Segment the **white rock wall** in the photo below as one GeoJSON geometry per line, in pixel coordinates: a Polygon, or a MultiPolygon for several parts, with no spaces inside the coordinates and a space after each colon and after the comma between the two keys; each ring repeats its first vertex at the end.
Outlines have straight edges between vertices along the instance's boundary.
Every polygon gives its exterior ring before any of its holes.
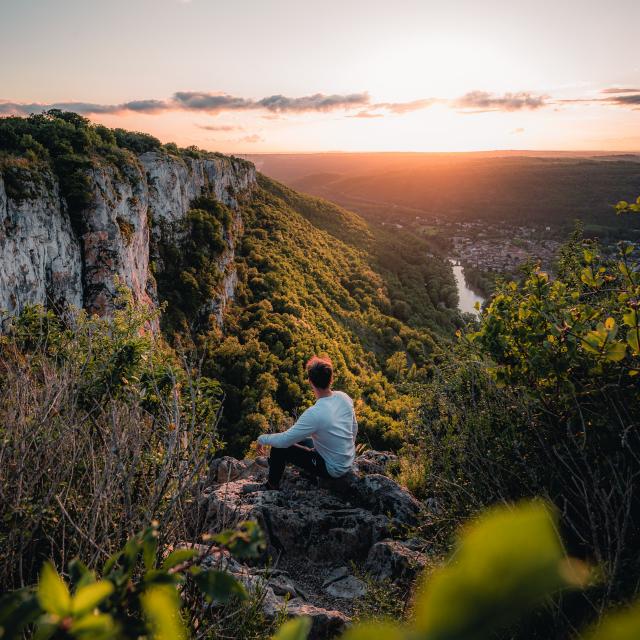
{"type": "MultiPolygon", "coordinates": [[[[48,173],[40,186],[33,185],[32,197],[20,203],[9,200],[0,176],[0,309],[12,313],[18,312],[28,303],[48,304],[62,301],[102,315],[110,312],[115,291],[114,281],[116,276],[132,289],[135,300],[152,304],[156,299],[155,281],[149,272],[150,246],[150,219],[170,222],[180,219],[190,207],[190,202],[206,189],[227,206],[237,208],[239,194],[250,192],[256,181],[255,167],[224,156],[207,159],[177,158],[153,152],[139,156],[139,167],[128,169],[130,175],[125,177],[112,165],[94,167],[90,173],[93,189],[92,203],[82,213],[81,238],[75,233],[60,197],[55,177],[48,173]]],[[[234,242],[241,230],[241,219],[237,215],[234,232],[227,240],[227,247],[221,256],[221,270],[225,273],[219,299],[212,301],[212,310],[221,324],[225,305],[235,290],[234,242]]]]}
{"type": "Polygon", "coordinates": [[[79,307],[83,306],[82,263],[79,240],[73,231],[69,218],[61,205],[57,182],[52,174],[47,172],[31,184],[29,199],[17,202],[8,198],[3,179],[0,173],[0,311],[12,314],[18,312],[27,304],[58,304],[65,302],[79,307]]]}

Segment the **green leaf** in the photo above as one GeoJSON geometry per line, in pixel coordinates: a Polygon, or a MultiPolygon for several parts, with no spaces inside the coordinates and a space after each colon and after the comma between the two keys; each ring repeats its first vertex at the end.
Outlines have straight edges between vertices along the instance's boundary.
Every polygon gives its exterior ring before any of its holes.
{"type": "Polygon", "coordinates": [[[162,570],[168,570],[182,563],[192,559],[198,556],[199,552],[195,549],[183,548],[185,549],[178,549],[169,554],[162,564],[162,570]]]}
{"type": "Polygon", "coordinates": [[[348,630],[341,638],[341,640],[405,640],[405,638],[412,637],[403,632],[401,627],[388,623],[376,623],[366,623],[360,624],[348,630]]]}
{"type": "Polygon", "coordinates": [[[155,567],[158,544],[157,533],[155,530],[148,530],[145,535],[142,543],[143,561],[146,569],[150,570],[155,567]]]}
{"type": "Polygon", "coordinates": [[[631,349],[634,355],[640,355],[640,330],[636,329],[629,330],[627,337],[627,343],[631,349]]]}
{"type": "Polygon", "coordinates": [[[71,597],[67,586],[59,575],[51,562],[45,562],[40,575],[40,579],[37,591],[38,601],[45,612],[61,617],[69,616],[71,609],[71,597]]]}
{"type": "Polygon", "coordinates": [[[226,530],[214,536],[213,540],[228,548],[234,556],[241,559],[248,558],[256,558],[264,547],[264,537],[260,528],[255,521],[245,521],[240,523],[236,529],[232,529],[226,530]]]}
{"type": "Polygon", "coordinates": [[[602,336],[598,332],[594,331],[589,331],[582,339],[582,345],[585,350],[590,353],[599,354],[603,345],[602,336]]]}
{"type": "Polygon", "coordinates": [[[105,562],[102,569],[102,575],[105,576],[111,573],[112,570],[116,565],[122,554],[122,551],[118,551],[110,556],[105,562]]]}
{"type": "Polygon", "coordinates": [[[167,585],[150,587],[141,597],[142,606],[151,636],[155,640],[186,640],[187,634],[180,612],[180,600],[175,587],[167,585]]]}
{"type": "Polygon", "coordinates": [[[89,570],[87,566],[83,562],[78,559],[74,559],[68,564],[71,586],[76,591],[81,587],[95,582],[96,580],[94,572],[89,570]]]}
{"type": "Polygon", "coordinates": [[[568,564],[558,537],[556,523],[548,507],[541,503],[531,502],[512,508],[502,507],[491,510],[470,526],[460,541],[454,562],[435,573],[416,599],[416,626],[418,631],[432,640],[447,638],[485,637],[558,590],[572,586],[581,586],[586,581],[587,573],[580,563],[568,564]]]}
{"type": "Polygon", "coordinates": [[[235,597],[243,600],[247,598],[247,594],[243,585],[231,575],[226,572],[214,570],[204,571],[194,576],[194,580],[209,602],[215,601],[223,604],[228,602],[235,597]]]}
{"type": "Polygon", "coordinates": [[[639,320],[637,310],[633,309],[629,309],[623,316],[624,323],[630,327],[626,337],[627,344],[630,346],[634,355],[640,355],[640,328],[638,320],[639,320]]]}
{"type": "Polygon", "coordinates": [[[114,587],[112,583],[106,580],[104,580],[81,587],[73,598],[71,608],[74,616],[81,616],[93,610],[105,599],[114,592],[114,587]]]}
{"type": "Polygon", "coordinates": [[[615,342],[611,343],[608,343],[604,355],[605,360],[612,362],[617,362],[625,358],[626,354],[627,345],[622,342],[615,342]]]}
{"type": "Polygon", "coordinates": [[[273,636],[273,640],[306,640],[311,627],[311,619],[307,616],[302,616],[304,617],[295,618],[287,622],[280,627],[277,633],[273,636]]]}
{"type": "Polygon", "coordinates": [[[624,323],[630,327],[634,328],[638,326],[638,315],[636,309],[630,309],[625,313],[623,315],[623,319],[624,323]]]}
{"type": "Polygon", "coordinates": [[[179,583],[180,579],[180,575],[171,574],[162,569],[155,569],[145,573],[143,580],[145,587],[148,587],[152,585],[175,585],[179,583]]]}
{"type": "Polygon", "coordinates": [[[34,635],[34,640],[48,640],[55,635],[58,630],[58,625],[50,622],[44,622],[38,625],[36,631],[34,635]]]}
{"type": "Polygon", "coordinates": [[[581,281],[585,284],[589,286],[596,286],[596,281],[595,281],[592,269],[589,267],[587,267],[582,270],[581,275],[581,281]]]}
{"type": "Polygon", "coordinates": [[[640,605],[637,604],[630,609],[606,616],[598,626],[597,628],[587,635],[586,640],[637,640],[640,636],[640,605]]]}
{"type": "Polygon", "coordinates": [[[101,613],[97,615],[87,615],[79,619],[74,621],[71,627],[71,634],[77,638],[85,638],[88,640],[100,640],[114,637],[117,627],[112,617],[108,614],[101,613]]]}

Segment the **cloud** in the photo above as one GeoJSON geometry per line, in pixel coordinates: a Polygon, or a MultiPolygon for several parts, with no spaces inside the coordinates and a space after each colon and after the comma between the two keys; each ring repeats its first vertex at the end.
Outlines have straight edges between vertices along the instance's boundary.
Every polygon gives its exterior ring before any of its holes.
{"type": "Polygon", "coordinates": [[[609,88],[601,91],[606,97],[598,100],[608,104],[616,106],[636,108],[640,107],[640,89],[634,88],[609,88]]]}
{"type": "MultiPolygon", "coordinates": [[[[368,93],[326,94],[318,93],[297,97],[276,94],[257,99],[245,98],[224,93],[181,91],[166,99],[141,99],[115,104],[104,104],[76,101],[49,103],[23,103],[5,100],[0,102],[0,115],[27,115],[54,109],[76,112],[85,115],[95,115],[133,113],[155,115],[170,111],[194,112],[215,115],[227,112],[262,111],[261,118],[272,120],[281,119],[288,114],[319,113],[343,111],[348,118],[369,119],[379,118],[389,115],[401,115],[429,108],[438,103],[469,114],[497,111],[511,112],[525,110],[532,110],[575,103],[594,104],[605,104],[618,107],[636,109],[640,107],[640,88],[610,87],[601,90],[599,94],[569,99],[561,99],[526,91],[497,94],[479,90],[469,92],[457,98],[428,97],[404,102],[372,102],[368,93]]],[[[209,125],[211,131],[231,131],[229,125],[209,125]]]]}
{"type": "Polygon", "coordinates": [[[629,108],[636,110],[640,108],[640,88],[634,88],[610,87],[599,91],[598,97],[592,96],[580,98],[561,99],[556,102],[561,104],[607,105],[616,107],[629,108]]]}
{"type": "Polygon", "coordinates": [[[155,113],[167,110],[171,108],[170,103],[160,100],[149,99],[145,100],[138,100],[125,103],[116,107],[123,111],[133,111],[143,113],[155,113]]]}
{"type": "Polygon", "coordinates": [[[201,129],[209,131],[214,131],[218,132],[221,131],[225,132],[236,131],[244,131],[243,127],[234,125],[201,125],[197,124],[196,126],[201,129]]]}
{"type": "Polygon", "coordinates": [[[115,105],[80,102],[63,102],[46,104],[40,103],[30,103],[0,102],[0,114],[13,115],[29,115],[33,113],[41,113],[48,110],[57,109],[64,111],[71,111],[86,115],[117,114],[129,111],[152,114],[162,112],[172,107],[166,101],[154,100],[138,100],[115,105]]]}
{"type": "Polygon", "coordinates": [[[443,100],[436,98],[426,98],[405,102],[378,103],[371,106],[374,108],[384,109],[395,114],[403,114],[428,108],[443,100]]]}
{"type": "Polygon", "coordinates": [[[370,119],[375,118],[381,118],[385,116],[381,113],[375,113],[367,110],[363,110],[352,115],[345,116],[349,118],[370,119]]]}
{"type": "Polygon", "coordinates": [[[0,103],[0,113],[8,115],[28,115],[32,113],[39,113],[51,109],[57,109],[84,114],[95,114],[114,113],[120,109],[114,105],[104,105],[80,102],[71,102],[47,104],[37,103],[20,103],[4,101],[0,103]]]}
{"type": "Polygon", "coordinates": [[[196,92],[178,92],[173,95],[173,100],[176,106],[186,110],[203,111],[211,113],[217,113],[222,111],[253,110],[263,109],[274,113],[297,112],[326,112],[339,109],[348,109],[369,104],[369,96],[365,93],[361,93],[342,95],[335,94],[329,95],[318,93],[312,95],[294,98],[285,96],[280,94],[268,96],[259,100],[252,100],[224,94],[196,92]]]}
{"type": "Polygon", "coordinates": [[[363,119],[384,117],[385,112],[400,115],[428,108],[439,102],[443,102],[443,100],[436,98],[426,98],[405,102],[383,102],[370,104],[364,109],[353,115],[346,116],[353,118],[363,118],[363,119]]]}
{"type": "Polygon", "coordinates": [[[640,93],[640,88],[624,88],[612,87],[601,90],[601,94],[617,94],[636,93],[640,93]]]}
{"type": "Polygon", "coordinates": [[[608,103],[620,106],[632,106],[630,107],[640,106],[640,92],[635,94],[631,94],[619,95],[607,100],[608,103]]]}
{"type": "Polygon", "coordinates": [[[476,90],[468,93],[454,100],[450,104],[455,108],[472,112],[533,110],[538,109],[547,105],[548,96],[540,95],[535,95],[528,92],[506,93],[502,95],[498,95],[483,91],[476,90]]]}
{"type": "Polygon", "coordinates": [[[176,92],[173,97],[173,102],[175,107],[186,110],[203,111],[211,113],[217,113],[222,111],[243,110],[254,108],[254,102],[244,98],[236,97],[226,94],[217,94],[201,92],[176,92]]]}
{"type": "Polygon", "coordinates": [[[337,94],[327,95],[319,93],[300,97],[288,97],[280,94],[268,96],[258,100],[254,100],[221,93],[197,92],[177,92],[168,100],[143,99],[117,104],[100,104],[81,102],[49,103],[51,104],[35,103],[0,102],[0,114],[27,115],[53,109],[72,111],[82,114],[117,114],[127,112],[154,114],[172,110],[204,112],[214,114],[231,111],[264,110],[270,112],[275,117],[283,113],[327,112],[335,110],[359,108],[369,104],[369,96],[365,93],[358,93],[342,95],[337,94]]]}
{"type": "Polygon", "coordinates": [[[520,127],[518,128],[516,128],[510,131],[510,134],[520,134],[524,132],[525,130],[524,128],[520,127]]]}
{"type": "Polygon", "coordinates": [[[339,109],[348,109],[356,107],[361,107],[369,104],[369,95],[366,93],[356,93],[344,95],[335,94],[327,95],[318,93],[311,95],[298,98],[291,98],[281,95],[273,95],[262,99],[256,102],[256,105],[277,113],[288,112],[300,112],[315,111],[324,112],[339,109]]]}

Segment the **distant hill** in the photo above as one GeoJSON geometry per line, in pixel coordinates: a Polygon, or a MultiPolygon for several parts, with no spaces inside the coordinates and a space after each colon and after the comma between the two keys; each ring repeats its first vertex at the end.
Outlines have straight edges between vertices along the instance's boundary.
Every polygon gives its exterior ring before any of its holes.
{"type": "Polygon", "coordinates": [[[260,155],[250,157],[259,170],[299,190],[328,199],[358,212],[368,218],[390,221],[401,217],[432,216],[455,220],[485,219],[518,221],[523,223],[542,222],[571,227],[575,218],[620,230],[639,225],[637,221],[615,218],[610,206],[621,199],[635,198],[640,191],[640,154],[525,152],[501,152],[497,153],[457,153],[435,154],[400,153],[352,153],[260,155]]]}

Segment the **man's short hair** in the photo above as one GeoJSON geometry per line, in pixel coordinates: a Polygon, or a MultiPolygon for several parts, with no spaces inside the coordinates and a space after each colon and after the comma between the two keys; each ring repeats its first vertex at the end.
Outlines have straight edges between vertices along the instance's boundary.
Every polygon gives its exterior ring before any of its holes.
{"type": "Polygon", "coordinates": [[[306,370],[309,379],[314,386],[320,389],[326,389],[331,385],[333,378],[333,366],[330,358],[314,356],[306,363],[306,370]]]}

